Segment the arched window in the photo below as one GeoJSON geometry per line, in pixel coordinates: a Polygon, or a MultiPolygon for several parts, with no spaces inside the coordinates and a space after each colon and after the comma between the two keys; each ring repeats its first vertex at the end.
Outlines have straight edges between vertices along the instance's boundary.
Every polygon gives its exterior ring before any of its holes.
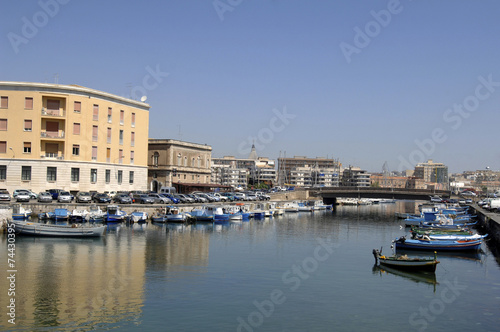
{"type": "Polygon", "coordinates": [[[181,166],[181,156],[180,152],[177,156],[177,162],[178,166],[181,166]]]}
{"type": "Polygon", "coordinates": [[[202,157],[198,156],[197,161],[197,167],[200,168],[201,166],[201,158],[202,157]]]}
{"type": "Polygon", "coordinates": [[[184,157],[184,166],[187,166],[187,157],[184,157]]]}
{"type": "Polygon", "coordinates": [[[192,167],[196,166],[195,165],[195,159],[193,156],[191,166],[192,167]]]}

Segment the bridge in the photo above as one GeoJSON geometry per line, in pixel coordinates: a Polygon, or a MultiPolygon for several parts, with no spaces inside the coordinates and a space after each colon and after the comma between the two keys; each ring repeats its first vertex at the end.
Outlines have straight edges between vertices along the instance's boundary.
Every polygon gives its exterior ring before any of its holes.
{"type": "Polygon", "coordinates": [[[373,187],[324,187],[310,190],[310,194],[314,196],[321,196],[325,204],[336,204],[336,197],[357,198],[376,198],[416,200],[429,200],[429,196],[437,195],[443,198],[450,198],[450,191],[426,189],[387,188],[373,187]]]}

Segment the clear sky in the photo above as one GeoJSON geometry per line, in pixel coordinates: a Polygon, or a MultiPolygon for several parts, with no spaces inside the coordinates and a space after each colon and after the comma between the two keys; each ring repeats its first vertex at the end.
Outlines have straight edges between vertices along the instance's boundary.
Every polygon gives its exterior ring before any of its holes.
{"type": "Polygon", "coordinates": [[[372,172],[380,172],[385,161],[391,170],[412,168],[415,163],[429,159],[447,164],[452,172],[485,168],[500,169],[499,125],[500,121],[500,2],[492,0],[477,1],[453,0],[429,1],[420,0],[382,1],[231,0],[97,1],[60,0],[18,1],[2,1],[0,41],[0,80],[75,84],[137,99],[146,94],[150,106],[150,138],[170,138],[212,145],[214,158],[229,155],[246,158],[254,141],[259,155],[277,159],[280,155],[337,158],[346,166],[355,165],[372,172]]]}

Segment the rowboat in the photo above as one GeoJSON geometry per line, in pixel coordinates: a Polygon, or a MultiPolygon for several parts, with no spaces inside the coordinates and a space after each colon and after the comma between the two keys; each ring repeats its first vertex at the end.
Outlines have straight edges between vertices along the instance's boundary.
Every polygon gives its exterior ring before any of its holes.
{"type": "Polygon", "coordinates": [[[404,270],[421,271],[425,271],[434,272],[439,261],[437,261],[437,255],[434,251],[434,258],[427,258],[413,257],[411,258],[406,255],[383,256],[379,250],[373,249],[372,253],[374,254],[376,265],[378,260],[380,265],[384,265],[390,267],[404,270]]]}
{"type": "Polygon", "coordinates": [[[411,230],[412,235],[413,233],[423,235],[435,234],[436,235],[451,235],[449,234],[458,235],[472,235],[473,233],[471,230],[467,229],[454,229],[450,230],[444,229],[434,230],[426,228],[412,227],[411,230]]]}
{"type": "Polygon", "coordinates": [[[127,213],[121,210],[120,209],[118,205],[108,205],[107,208],[106,222],[124,222],[127,215],[127,213]]]}
{"type": "Polygon", "coordinates": [[[442,240],[444,241],[436,240],[424,240],[408,239],[404,236],[397,239],[393,240],[396,249],[429,250],[434,250],[453,251],[476,250],[481,249],[482,239],[476,240],[460,240],[452,241],[442,240]]]}
{"type": "Polygon", "coordinates": [[[448,241],[471,240],[478,240],[483,239],[488,236],[487,235],[471,234],[432,234],[434,233],[426,234],[420,234],[412,233],[412,239],[422,239],[433,240],[448,241]]]}
{"type": "Polygon", "coordinates": [[[17,234],[36,236],[61,237],[99,237],[105,235],[106,226],[92,227],[84,227],[75,224],[69,225],[56,225],[19,221],[13,221],[14,226],[17,234]]]}

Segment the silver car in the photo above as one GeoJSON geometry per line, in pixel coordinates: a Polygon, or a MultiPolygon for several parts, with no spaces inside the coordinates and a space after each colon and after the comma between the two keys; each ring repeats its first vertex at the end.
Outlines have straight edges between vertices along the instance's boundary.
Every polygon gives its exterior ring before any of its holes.
{"type": "Polygon", "coordinates": [[[73,196],[67,191],[61,191],[58,196],[58,197],[57,201],[61,203],[71,203],[73,196]]]}
{"type": "Polygon", "coordinates": [[[10,201],[11,199],[9,192],[5,190],[1,190],[3,191],[0,191],[0,201],[10,201]]]}
{"type": "Polygon", "coordinates": [[[88,192],[79,192],[76,197],[76,202],[79,203],[90,203],[92,199],[92,197],[90,193],[88,192]]]}
{"type": "Polygon", "coordinates": [[[40,202],[51,203],[52,201],[52,195],[48,192],[40,192],[38,195],[37,201],[40,202]]]}
{"type": "Polygon", "coordinates": [[[29,202],[30,200],[30,195],[28,191],[18,191],[15,197],[17,202],[29,202]]]}

